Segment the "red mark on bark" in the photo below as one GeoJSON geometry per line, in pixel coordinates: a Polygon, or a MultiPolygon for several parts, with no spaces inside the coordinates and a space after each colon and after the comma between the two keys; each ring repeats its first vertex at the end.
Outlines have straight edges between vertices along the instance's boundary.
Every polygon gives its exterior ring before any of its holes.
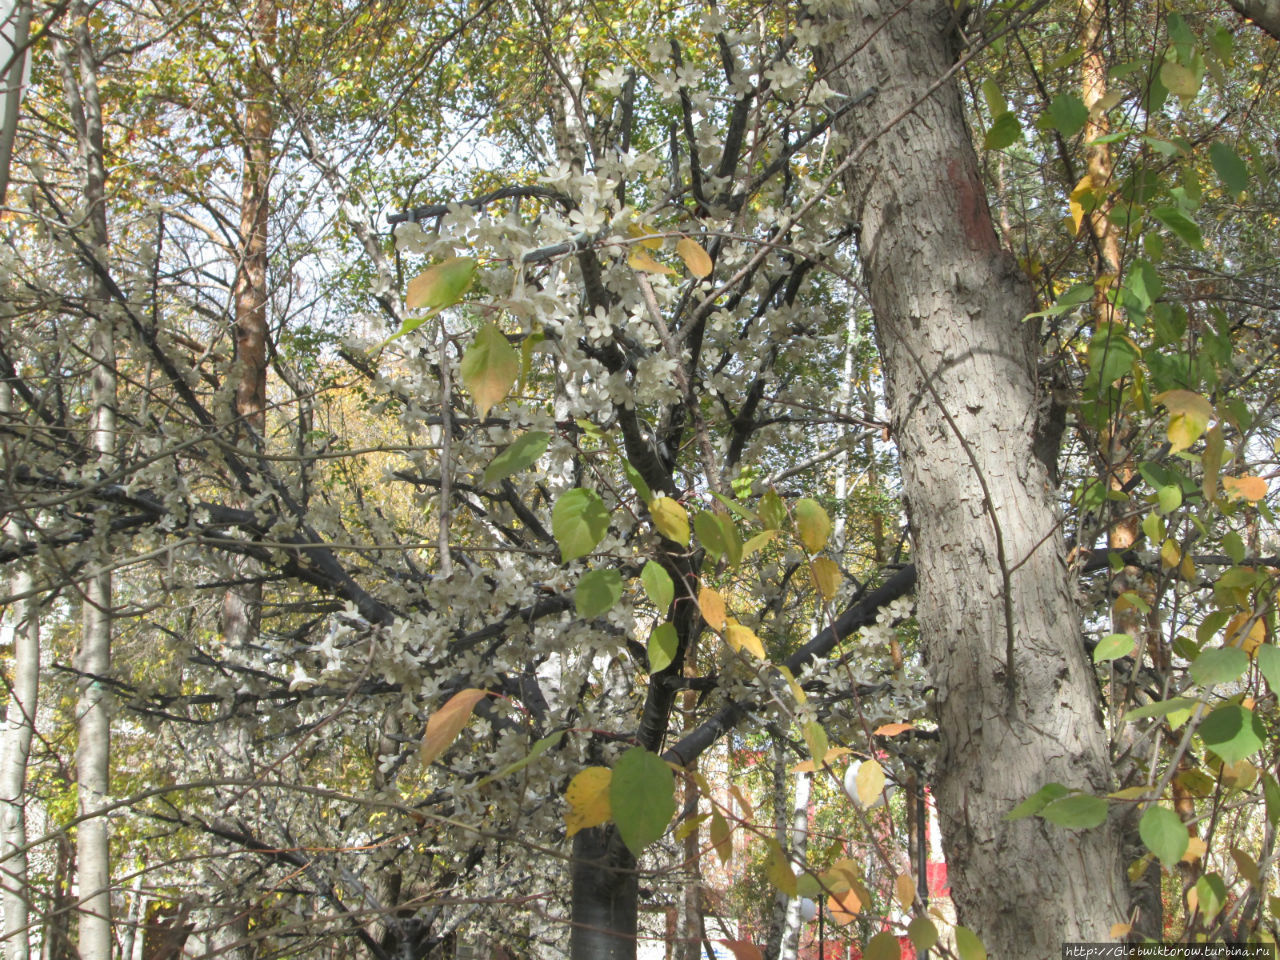
{"type": "Polygon", "coordinates": [[[948,183],[955,198],[958,218],[969,248],[977,251],[994,252],[999,251],[999,245],[992,222],[984,190],[975,171],[959,157],[952,157],[947,166],[948,183]]]}

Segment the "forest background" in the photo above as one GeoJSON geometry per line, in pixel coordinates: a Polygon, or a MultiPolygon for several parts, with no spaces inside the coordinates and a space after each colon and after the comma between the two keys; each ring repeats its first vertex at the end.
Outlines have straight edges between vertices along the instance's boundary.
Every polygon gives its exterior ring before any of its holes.
{"type": "Polygon", "coordinates": [[[1056,957],[1064,940],[1276,938],[1277,780],[1276,528],[1277,176],[1277,5],[1036,0],[607,5],[548,2],[57,2],[6,6],[0,395],[7,704],[0,778],[5,953],[11,960],[199,956],[428,958],[479,945],[513,955],[631,958],[656,935],[682,960],[718,943],[741,959],[795,956],[804,897],[825,907],[832,935],[878,960],[931,949],[966,960],[1056,957]],[[938,808],[956,915],[936,910],[921,876],[925,793],[938,808]],[[728,868],[740,899],[715,901],[707,877],[728,868]],[[640,918],[656,909],[673,919],[657,933],[640,918]]]}

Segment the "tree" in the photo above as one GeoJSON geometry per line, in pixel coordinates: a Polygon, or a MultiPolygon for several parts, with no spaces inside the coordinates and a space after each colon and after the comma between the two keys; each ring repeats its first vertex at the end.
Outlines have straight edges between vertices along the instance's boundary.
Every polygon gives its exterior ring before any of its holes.
{"type": "MultiPolygon", "coordinates": [[[[1247,141],[1270,112],[1234,106],[1211,125],[1192,106],[1252,77],[1210,11],[1162,19],[1135,7],[1109,31],[1061,6],[989,11],[972,25],[944,6],[642,12],[652,44],[621,43],[623,13],[540,2],[512,17],[373,6],[276,8],[282,27],[252,96],[217,80],[242,34],[220,28],[216,10],[124,11],[71,24],[109,50],[103,152],[138,179],[108,195],[115,246],[95,246],[77,214],[81,182],[62,156],[72,146],[37,57],[31,116],[24,115],[5,301],[23,322],[3,332],[14,436],[35,454],[10,472],[11,503],[38,523],[0,555],[29,563],[55,651],[64,614],[54,599],[106,564],[114,569],[116,644],[145,653],[91,677],[119,697],[118,755],[153,737],[158,761],[115,778],[117,847],[126,859],[148,841],[143,894],[194,907],[244,900],[245,949],[310,955],[333,947],[410,960],[482,931],[515,949],[629,958],[646,928],[642,896],[684,905],[686,948],[704,936],[683,868],[695,854],[745,841],[781,898],[832,896],[868,951],[888,950],[910,913],[918,946],[938,933],[885,836],[866,823],[875,872],[822,845],[783,844],[743,801],[718,794],[707,750],[747,724],[775,741],[779,779],[798,753],[824,797],[855,755],[864,807],[888,784],[931,780],[944,807],[962,950],[1042,957],[1066,937],[1107,939],[1132,922],[1124,868],[1188,880],[1183,931],[1259,930],[1276,819],[1266,690],[1276,684],[1262,454],[1269,397],[1270,301],[1256,282],[1276,261],[1266,231],[1267,165],[1247,141]],[[242,305],[277,373],[250,443],[235,389],[261,393],[265,364],[232,365],[237,235],[257,238],[264,204],[240,203],[243,101],[271,105],[276,169],[258,288],[242,305]],[[103,354],[65,326],[86,288],[114,314],[117,434],[109,463],[87,443],[103,354]],[[906,547],[833,493],[862,467],[903,487],[915,541],[906,547]],[[891,420],[847,408],[849,312],[870,302],[882,363],[863,353],[863,390],[884,376],[891,420]],[[248,572],[261,585],[260,620],[235,658],[214,645],[222,599],[248,572]],[[410,160],[466,122],[485,145],[415,184],[410,160]],[[256,775],[217,767],[228,742],[253,753],[256,775]],[[1204,815],[1202,869],[1179,866],[1204,815]],[[1062,859],[1070,829],[1094,887],[1062,859]],[[368,211],[396,208],[394,250],[368,211]],[[1142,538],[1103,541],[1116,516],[1142,538]],[[919,641],[907,620],[919,568],[919,641]],[[330,329],[338,309],[354,313],[348,337],[330,329]],[[1133,465],[1119,480],[1107,436],[1133,465]],[[270,296],[271,330],[252,314],[270,296]],[[1117,63],[1096,99],[1100,63],[1117,63]]],[[[28,809],[56,810],[56,747],[34,758],[28,809]]]]}

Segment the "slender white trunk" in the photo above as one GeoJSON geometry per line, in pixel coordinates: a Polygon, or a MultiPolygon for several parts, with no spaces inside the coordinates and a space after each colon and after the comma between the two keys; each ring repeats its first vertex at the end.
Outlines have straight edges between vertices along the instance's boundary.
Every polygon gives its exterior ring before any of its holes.
{"type": "MultiPolygon", "coordinates": [[[[13,677],[4,717],[3,752],[0,756],[0,856],[4,873],[4,953],[7,960],[28,960],[30,953],[30,897],[27,880],[28,858],[24,849],[26,842],[26,778],[38,700],[40,644],[40,629],[37,597],[15,602],[9,611],[14,652],[13,677]]],[[[28,570],[21,569],[12,577],[11,588],[16,596],[28,595],[34,589],[34,578],[28,570]]],[[[12,390],[6,385],[0,392],[0,421],[14,422],[12,390]]],[[[21,543],[26,538],[21,519],[15,516],[5,522],[5,536],[11,543],[21,543]]],[[[21,455],[6,441],[2,453],[4,466],[16,463],[21,455]]],[[[3,332],[8,333],[7,317],[3,332]]]]}
{"type": "MultiPolygon", "coordinates": [[[[106,530],[98,530],[98,569],[83,586],[81,643],[74,663],[79,673],[77,770],[78,813],[85,818],[77,827],[77,886],[80,905],[79,930],[79,960],[112,960],[109,841],[106,816],[93,816],[104,807],[109,791],[109,737],[108,692],[104,681],[109,671],[112,630],[113,581],[109,568],[109,543],[106,530]]],[[[89,31],[89,10],[78,0],[69,8],[73,47],[61,42],[55,43],[70,119],[76,133],[83,170],[87,229],[85,242],[91,256],[103,267],[108,258],[103,128],[96,57],[89,31]]],[[[98,473],[106,474],[114,468],[116,437],[116,362],[112,294],[95,270],[89,283],[87,311],[94,321],[87,347],[90,382],[89,454],[98,473]]]]}
{"type": "MultiPolygon", "coordinates": [[[[794,863],[804,863],[807,857],[808,819],[812,782],[811,774],[801,772],[796,775],[795,798],[792,811],[791,844],[790,854],[794,863]]],[[[795,897],[788,902],[778,960],[796,960],[803,923],[800,914],[801,898],[795,897]]]]}

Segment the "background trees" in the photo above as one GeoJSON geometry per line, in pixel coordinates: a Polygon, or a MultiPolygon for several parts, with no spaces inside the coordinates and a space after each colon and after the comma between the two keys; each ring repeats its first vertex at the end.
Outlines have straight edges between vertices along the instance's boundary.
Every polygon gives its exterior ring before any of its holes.
{"type": "MultiPolygon", "coordinates": [[[[11,799],[40,824],[17,895],[31,903],[30,945],[124,953],[128,941],[185,950],[425,956],[481,935],[522,953],[632,956],[646,902],[681,906],[676,941],[718,938],[698,893],[710,860],[753,859],[782,898],[829,897],[875,955],[897,951],[896,933],[963,954],[1045,956],[1066,936],[1273,934],[1275,651],[1268,513],[1274,246],[1271,41],[1224,10],[988,5],[964,15],[921,5],[624,12],[566,5],[158,7],[37,10],[31,91],[22,115],[6,229],[6,559],[14,623],[39,606],[46,682],[35,708],[27,674],[14,677],[14,716],[34,715],[37,746],[11,799]],[[962,926],[954,929],[908,886],[922,827],[910,801],[841,826],[860,851],[788,837],[794,764],[807,759],[828,798],[852,758],[863,762],[851,791],[868,807],[887,783],[937,790],[962,926]],[[711,746],[764,734],[780,747],[756,795],[724,793],[711,746]],[[72,703],[69,682],[108,693],[114,735],[110,781],[86,752],[106,739],[72,703]],[[111,904],[95,904],[83,845],[112,823],[111,904]],[[70,656],[100,633],[76,623],[109,625],[113,659],[70,656]],[[1126,887],[1166,876],[1168,917],[1126,887]],[[72,781],[87,798],[83,821],[59,797],[72,781]],[[76,830],[78,884],[58,838],[76,830]],[[880,361],[857,312],[870,303],[880,361]],[[900,532],[899,492],[913,524],[910,548],[900,532]]],[[[780,911],[752,938],[782,945],[780,911]]]]}

